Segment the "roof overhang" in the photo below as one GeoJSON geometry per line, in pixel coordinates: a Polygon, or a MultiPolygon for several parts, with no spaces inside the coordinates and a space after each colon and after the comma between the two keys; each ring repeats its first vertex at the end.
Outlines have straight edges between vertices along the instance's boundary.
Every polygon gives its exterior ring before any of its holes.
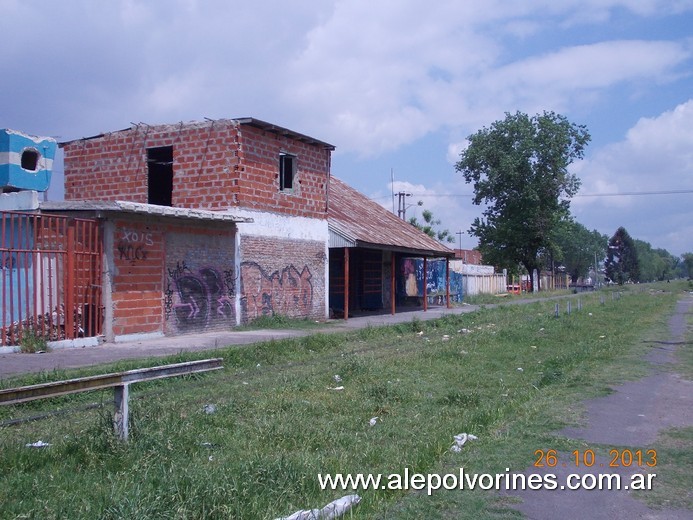
{"type": "Polygon", "coordinates": [[[123,201],[90,201],[52,201],[40,202],[39,210],[50,212],[72,211],[95,212],[99,216],[103,216],[107,213],[128,213],[140,215],[169,217],[193,220],[241,223],[252,223],[254,219],[247,217],[240,217],[227,212],[162,206],[151,204],[123,201]]]}
{"type": "Polygon", "coordinates": [[[243,125],[247,125],[299,141],[312,145],[319,146],[331,151],[335,150],[335,146],[308,136],[267,122],[250,117],[245,118],[235,118],[234,120],[243,125]]]}
{"type": "Polygon", "coordinates": [[[352,236],[336,222],[333,221],[328,223],[329,235],[329,248],[359,248],[377,250],[390,251],[417,257],[454,258],[454,251],[447,252],[401,246],[397,245],[376,243],[360,240],[352,236]]]}

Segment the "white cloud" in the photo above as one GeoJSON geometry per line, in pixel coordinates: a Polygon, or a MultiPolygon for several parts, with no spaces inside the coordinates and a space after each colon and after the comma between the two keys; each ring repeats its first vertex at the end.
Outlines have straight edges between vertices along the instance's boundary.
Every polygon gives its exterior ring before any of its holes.
{"type": "MultiPolygon", "coordinates": [[[[471,130],[499,118],[506,111],[538,112],[545,109],[563,111],[579,100],[586,106],[592,105],[609,89],[625,83],[633,86],[644,80],[661,83],[675,77],[677,67],[692,56],[686,42],[666,41],[603,41],[554,49],[544,53],[513,60],[510,46],[518,39],[545,31],[558,20],[567,20],[586,7],[583,2],[495,2],[478,6],[457,2],[437,2],[423,10],[415,3],[350,1],[336,3],[332,14],[308,33],[305,47],[299,50],[288,65],[289,76],[299,79],[286,85],[284,98],[313,132],[339,144],[339,153],[353,151],[362,156],[372,156],[398,148],[442,127],[458,126],[471,130]]],[[[594,0],[586,8],[609,15],[616,6],[645,15],[661,5],[653,0],[643,7],[639,2],[594,0]]]]}
{"type": "MultiPolygon", "coordinates": [[[[602,194],[693,190],[693,98],[671,110],[651,118],[642,118],[628,131],[624,140],[604,147],[596,152],[579,166],[578,173],[583,182],[582,194],[602,194]]],[[[693,249],[692,239],[693,215],[692,193],[660,195],[653,193],[649,195],[629,196],[578,197],[573,200],[572,206],[580,222],[591,227],[597,227],[609,235],[620,225],[624,225],[632,236],[651,243],[655,247],[671,247],[674,255],[693,249]]]]}

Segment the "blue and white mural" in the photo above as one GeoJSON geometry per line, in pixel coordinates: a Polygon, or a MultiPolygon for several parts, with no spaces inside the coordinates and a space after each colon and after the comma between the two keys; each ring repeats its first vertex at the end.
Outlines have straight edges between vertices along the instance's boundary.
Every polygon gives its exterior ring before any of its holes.
{"type": "Polygon", "coordinates": [[[35,137],[17,131],[6,129],[0,129],[0,189],[23,190],[33,190],[41,192],[46,191],[50,184],[53,162],[56,153],[57,143],[55,139],[48,137],[35,137]]]}

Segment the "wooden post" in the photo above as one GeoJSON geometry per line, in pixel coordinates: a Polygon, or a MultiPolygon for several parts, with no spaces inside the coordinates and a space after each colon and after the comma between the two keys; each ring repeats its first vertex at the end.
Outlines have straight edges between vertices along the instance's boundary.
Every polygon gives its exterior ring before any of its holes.
{"type": "Polygon", "coordinates": [[[396,295],[395,293],[396,289],[396,261],[395,254],[393,251],[391,254],[391,312],[393,316],[396,312],[396,295]]]}
{"type": "Polygon", "coordinates": [[[119,386],[114,386],[114,401],[115,407],[114,418],[113,420],[115,433],[119,440],[127,441],[129,433],[129,384],[124,384],[119,386]]]}
{"type": "Polygon", "coordinates": [[[423,308],[424,312],[427,311],[427,257],[424,257],[423,260],[423,308]]]}
{"type": "Polygon", "coordinates": [[[451,308],[450,297],[450,267],[449,263],[450,261],[448,257],[446,257],[446,304],[447,308],[451,308]]]}
{"type": "Polygon", "coordinates": [[[65,278],[66,282],[64,288],[64,315],[65,339],[74,339],[76,336],[75,331],[74,314],[75,310],[74,295],[75,263],[75,230],[73,222],[68,222],[67,235],[65,270],[65,278]]]}
{"type": "Polygon", "coordinates": [[[349,248],[345,246],[344,253],[344,320],[348,320],[349,308],[349,288],[350,284],[349,275],[349,248]]]}

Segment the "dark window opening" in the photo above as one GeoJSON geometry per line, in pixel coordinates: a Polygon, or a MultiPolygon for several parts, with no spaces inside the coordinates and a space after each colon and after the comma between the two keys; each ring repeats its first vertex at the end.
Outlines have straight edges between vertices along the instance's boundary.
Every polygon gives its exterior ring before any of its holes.
{"type": "Polygon", "coordinates": [[[32,171],[36,171],[38,168],[39,152],[33,149],[27,149],[22,152],[21,159],[21,167],[26,170],[32,171]]]}
{"type": "Polygon", "coordinates": [[[280,154],[279,176],[280,186],[280,191],[289,191],[293,189],[293,185],[296,172],[296,164],[297,160],[296,156],[288,154],[280,154]]]}
{"type": "Polygon", "coordinates": [[[163,206],[172,206],[173,176],[173,147],[169,146],[167,147],[152,148],[147,150],[148,172],[148,203],[163,206]]]}

